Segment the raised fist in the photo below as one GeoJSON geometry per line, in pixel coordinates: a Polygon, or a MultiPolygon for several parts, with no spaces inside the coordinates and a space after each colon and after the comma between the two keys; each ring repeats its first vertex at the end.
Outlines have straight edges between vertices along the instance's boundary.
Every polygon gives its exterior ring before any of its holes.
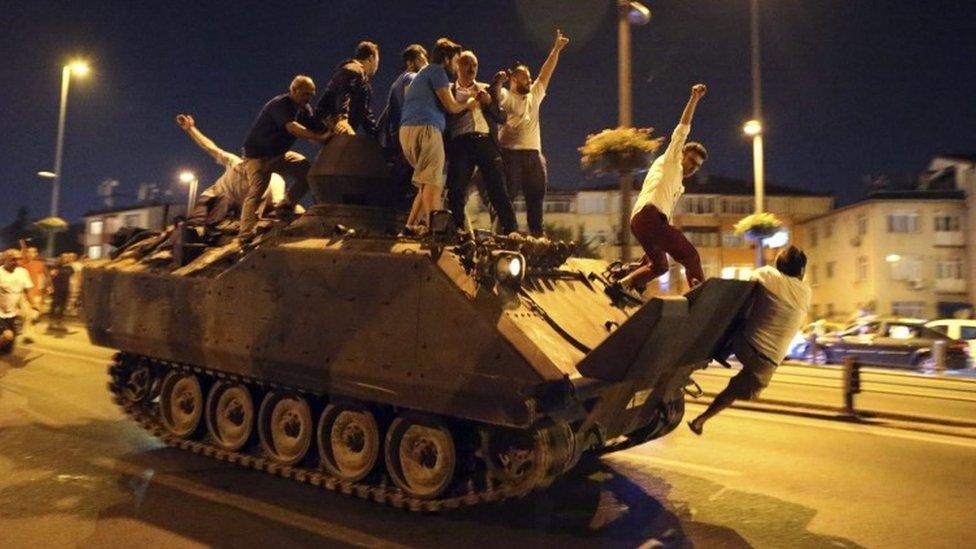
{"type": "Polygon", "coordinates": [[[568,44],[569,40],[561,31],[560,29],[557,29],[556,37],[555,40],[554,47],[557,51],[562,49],[568,44]]]}
{"type": "Polygon", "coordinates": [[[187,114],[180,114],[176,116],[176,122],[184,131],[190,128],[195,126],[195,122],[192,116],[187,114]]]}
{"type": "Polygon", "coordinates": [[[497,85],[505,83],[509,77],[508,71],[504,70],[499,70],[495,75],[493,79],[493,85],[497,85]]]}
{"type": "Polygon", "coordinates": [[[704,96],[707,92],[707,88],[705,84],[698,83],[692,87],[692,93],[695,97],[700,98],[704,96]]]}

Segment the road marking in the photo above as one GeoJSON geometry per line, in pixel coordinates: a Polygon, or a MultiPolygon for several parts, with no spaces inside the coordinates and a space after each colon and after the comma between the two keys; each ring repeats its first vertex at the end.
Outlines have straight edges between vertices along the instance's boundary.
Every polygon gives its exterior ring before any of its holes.
{"type": "Polygon", "coordinates": [[[758,419],[763,421],[793,425],[819,428],[852,433],[857,433],[922,442],[936,443],[969,448],[976,448],[976,440],[950,435],[944,435],[933,433],[923,433],[898,430],[895,428],[878,425],[844,423],[828,419],[803,418],[780,415],[775,413],[730,409],[723,412],[723,416],[745,419],[758,419]]]}
{"type": "MultiPolygon", "coordinates": [[[[219,490],[166,473],[155,471],[151,477],[151,482],[210,502],[235,508],[243,512],[309,532],[339,542],[361,546],[406,547],[384,538],[376,537],[342,525],[317,518],[311,517],[258,500],[219,490]]],[[[139,478],[146,478],[149,469],[108,458],[97,458],[89,463],[119,473],[139,478]]]]}
{"type": "Polygon", "coordinates": [[[678,468],[725,476],[742,476],[741,472],[737,471],[692,463],[683,461],[666,459],[661,457],[632,453],[635,450],[631,450],[623,452],[609,455],[606,458],[623,458],[631,460],[640,461],[666,468],[678,468]]]}

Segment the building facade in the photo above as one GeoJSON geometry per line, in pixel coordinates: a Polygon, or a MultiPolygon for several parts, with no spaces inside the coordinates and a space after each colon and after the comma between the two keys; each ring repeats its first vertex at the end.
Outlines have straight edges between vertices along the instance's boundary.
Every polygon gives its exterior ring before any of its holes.
{"type": "Polygon", "coordinates": [[[913,190],[909,191],[884,191],[871,194],[868,199],[801,222],[802,244],[808,256],[806,280],[812,287],[811,317],[846,321],[858,312],[932,319],[962,314],[971,307],[971,269],[968,258],[966,194],[957,190],[913,190]]]}
{"type": "Polygon", "coordinates": [[[122,207],[90,212],[84,215],[84,254],[91,259],[98,259],[107,256],[111,250],[110,242],[117,231],[124,227],[137,227],[156,231],[160,231],[172,223],[177,216],[184,216],[186,212],[186,203],[161,203],[122,207]]]}
{"type": "MultiPolygon", "coordinates": [[[[747,278],[754,267],[756,256],[754,244],[734,232],[733,225],[744,216],[754,213],[753,185],[745,181],[711,175],[703,175],[686,182],[686,190],[675,210],[673,221],[698,249],[706,277],[747,278]]],[[[545,204],[545,223],[569,231],[577,241],[587,241],[599,256],[609,260],[618,259],[622,253],[619,238],[620,210],[620,189],[614,184],[582,188],[578,190],[549,190],[545,204]]],[[[828,194],[772,185],[766,188],[765,210],[777,215],[785,224],[784,237],[775,245],[780,246],[796,241],[797,224],[801,221],[830,212],[833,205],[833,198],[828,194]]],[[[675,266],[669,274],[659,279],[657,291],[661,293],[676,293],[685,291],[683,276],[678,276],[681,267],[675,266]]],[[[488,215],[483,205],[477,200],[470,200],[468,213],[476,227],[488,227],[488,215]]],[[[635,261],[642,257],[643,251],[631,235],[631,256],[635,261]]],[[[524,227],[524,203],[518,199],[514,205],[524,227]]],[[[636,199],[640,186],[638,181],[631,199],[636,199]]],[[[766,256],[771,257],[775,250],[769,250],[766,256]]]]}

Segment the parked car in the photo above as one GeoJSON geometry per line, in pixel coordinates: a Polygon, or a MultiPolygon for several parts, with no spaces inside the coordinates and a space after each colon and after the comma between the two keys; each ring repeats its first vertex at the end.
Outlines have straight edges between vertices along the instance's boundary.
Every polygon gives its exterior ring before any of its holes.
{"type": "Polygon", "coordinates": [[[810,335],[815,335],[819,338],[824,336],[844,329],[847,325],[837,322],[820,319],[807,325],[797,332],[790,344],[787,353],[787,358],[798,360],[809,360],[809,353],[808,351],[810,335]]]}
{"type": "Polygon", "coordinates": [[[967,342],[970,361],[970,365],[976,364],[976,319],[938,319],[926,323],[927,327],[932,328],[946,335],[951,338],[967,342]]]}
{"type": "Polygon", "coordinates": [[[819,363],[839,363],[849,356],[856,357],[861,364],[920,370],[932,370],[936,364],[932,355],[932,348],[936,340],[946,340],[946,353],[945,368],[950,369],[967,368],[969,355],[969,343],[954,339],[939,331],[924,325],[924,321],[917,319],[897,319],[874,319],[857,322],[838,332],[818,337],[815,361],[819,363]]]}

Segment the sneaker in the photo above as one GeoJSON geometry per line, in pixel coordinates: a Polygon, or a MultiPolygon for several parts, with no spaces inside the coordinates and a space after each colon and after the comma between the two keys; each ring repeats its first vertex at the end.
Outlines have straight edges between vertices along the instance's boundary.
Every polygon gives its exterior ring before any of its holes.
{"type": "Polygon", "coordinates": [[[703,427],[696,424],[694,420],[686,422],[689,428],[695,435],[700,436],[703,434],[703,427]]]}

